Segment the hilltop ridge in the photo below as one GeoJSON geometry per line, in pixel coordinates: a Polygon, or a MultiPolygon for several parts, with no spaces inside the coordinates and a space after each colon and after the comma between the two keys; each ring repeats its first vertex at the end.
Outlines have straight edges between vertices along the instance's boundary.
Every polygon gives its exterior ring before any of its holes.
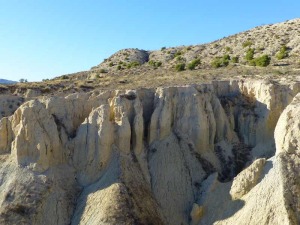
{"type": "MultiPolygon", "coordinates": [[[[223,57],[224,55],[228,55],[232,57],[237,57],[236,63],[243,65],[247,64],[247,60],[245,58],[247,51],[250,48],[254,49],[254,57],[258,57],[266,54],[270,56],[272,65],[279,64],[291,65],[299,63],[300,46],[300,20],[298,17],[297,19],[289,20],[285,22],[268,25],[259,26],[247,31],[236,34],[206,44],[172,47],[163,47],[159,50],[150,51],[135,49],[124,49],[117,52],[98,65],[92,68],[93,71],[101,70],[112,71],[127,69],[135,66],[149,64],[149,62],[160,62],[162,68],[172,69],[179,63],[189,63],[196,59],[200,59],[202,63],[195,68],[209,68],[213,60],[217,57],[223,57]],[[282,46],[286,46],[287,57],[279,59],[275,56],[281,51],[282,46]]],[[[154,67],[156,66],[150,63],[149,67],[154,67]]]]}

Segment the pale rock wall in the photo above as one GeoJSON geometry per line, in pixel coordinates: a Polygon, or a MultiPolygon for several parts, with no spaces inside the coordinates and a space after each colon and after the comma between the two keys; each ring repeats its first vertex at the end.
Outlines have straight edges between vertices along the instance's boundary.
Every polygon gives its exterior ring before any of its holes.
{"type": "Polygon", "coordinates": [[[292,224],[299,224],[300,220],[300,203],[299,199],[300,187],[300,175],[299,177],[300,169],[300,158],[299,154],[300,150],[299,144],[300,120],[299,114],[300,110],[300,94],[297,94],[294,98],[290,105],[288,105],[281,115],[275,130],[276,150],[276,155],[279,159],[281,164],[281,173],[283,177],[283,185],[284,189],[285,205],[288,211],[292,224]]]}
{"type": "Polygon", "coordinates": [[[233,182],[221,183],[216,179],[216,175],[212,175],[202,183],[201,193],[203,193],[196,206],[201,209],[201,215],[196,224],[258,224],[289,224],[294,225],[299,224],[300,220],[299,198],[300,188],[299,178],[300,166],[299,148],[298,144],[300,121],[299,115],[300,107],[300,96],[298,93],[292,101],[281,114],[275,129],[276,155],[270,159],[258,159],[234,178],[233,182]]]}
{"type": "Polygon", "coordinates": [[[280,117],[277,126],[275,130],[276,144],[276,150],[277,148],[276,154],[279,154],[283,152],[291,153],[295,153],[300,151],[300,138],[299,140],[300,129],[298,121],[300,121],[300,95],[298,94],[297,94],[290,105],[286,108],[280,117]]]}
{"type": "MultiPolygon", "coordinates": [[[[225,224],[234,224],[233,213],[245,201],[245,207],[236,214],[239,221],[253,221],[251,214],[246,214],[247,210],[263,214],[254,204],[257,195],[261,197],[260,204],[271,210],[286,210],[281,204],[285,201],[281,194],[283,190],[281,179],[275,181],[274,177],[281,167],[276,159],[272,170],[269,162],[259,168],[257,173],[250,170],[244,181],[237,178],[234,187],[246,187],[247,191],[236,191],[231,193],[240,193],[230,209],[224,210],[225,205],[232,200],[230,194],[230,183],[223,184],[219,181],[229,181],[251,160],[250,149],[255,149],[251,156],[256,157],[270,154],[275,151],[273,133],[279,114],[297,92],[298,85],[289,86],[249,80],[245,82],[241,81],[218,82],[190,86],[120,91],[112,91],[74,94],[66,97],[45,97],[24,103],[10,118],[4,118],[0,121],[1,153],[11,152],[10,163],[15,166],[19,166],[28,172],[61,182],[42,184],[40,189],[43,194],[33,198],[42,199],[39,207],[33,216],[35,225],[44,220],[48,222],[46,210],[52,216],[60,219],[49,224],[93,224],[130,224],[135,223],[152,224],[210,224],[223,219],[225,224]],[[274,204],[267,204],[269,200],[262,197],[272,192],[272,197],[281,196],[274,204]],[[214,175],[213,187],[202,182],[210,175],[215,172],[220,175],[214,175]],[[209,216],[216,208],[215,203],[221,203],[215,217],[209,216]],[[78,199],[79,187],[83,189],[78,199]],[[77,205],[73,205],[77,197],[77,205]],[[71,218],[73,208],[75,213],[71,218]],[[68,177],[61,176],[60,172],[68,177]],[[225,191],[225,196],[220,195],[225,191]]],[[[286,214],[283,213],[270,219],[275,224],[288,221],[286,214]]],[[[3,209],[8,211],[12,216],[17,213],[4,205],[3,209]]],[[[0,183],[0,187],[5,187],[11,181],[7,179],[0,183]]],[[[19,199],[25,198],[26,192],[19,192],[19,199]]],[[[268,222],[263,219],[253,224],[263,224],[268,222]]],[[[20,176],[21,172],[16,171],[16,176],[20,176]]],[[[0,163],[0,167],[4,170],[4,165],[0,163]]],[[[19,181],[25,185],[26,181],[19,181]]]]}

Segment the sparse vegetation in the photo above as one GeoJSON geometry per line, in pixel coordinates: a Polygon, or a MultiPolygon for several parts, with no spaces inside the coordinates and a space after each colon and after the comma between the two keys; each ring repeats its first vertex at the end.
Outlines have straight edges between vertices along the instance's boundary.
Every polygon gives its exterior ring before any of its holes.
{"type": "Polygon", "coordinates": [[[177,55],[175,59],[178,61],[182,61],[184,58],[180,55],[178,55],[178,57],[177,55]]]}
{"type": "Polygon", "coordinates": [[[185,69],[185,63],[179,63],[181,64],[177,64],[175,67],[175,70],[179,72],[180,71],[186,70],[185,69]]]}
{"type": "Polygon", "coordinates": [[[265,67],[269,65],[271,60],[270,56],[266,55],[263,55],[263,56],[256,58],[255,61],[256,66],[265,67]]]}
{"type": "Polygon", "coordinates": [[[194,70],[197,66],[201,64],[201,63],[200,59],[195,59],[191,61],[187,66],[188,69],[190,70],[194,70]]]}
{"type": "Polygon", "coordinates": [[[149,63],[149,65],[154,66],[152,67],[157,68],[161,66],[162,64],[162,62],[158,61],[151,60],[147,63],[149,63]]]}
{"type": "Polygon", "coordinates": [[[126,68],[129,69],[135,67],[140,66],[140,63],[136,61],[132,61],[134,62],[129,62],[131,63],[127,64],[126,68]]]}
{"type": "Polygon", "coordinates": [[[102,69],[99,70],[100,73],[107,73],[107,70],[102,68],[102,69]]]}
{"type": "Polygon", "coordinates": [[[214,68],[224,67],[228,66],[230,60],[230,56],[227,54],[222,57],[217,57],[211,62],[211,66],[214,68]]]}
{"type": "Polygon", "coordinates": [[[64,79],[68,79],[70,78],[66,75],[64,75],[60,78],[62,79],[66,80],[64,79]]]}
{"type": "Polygon", "coordinates": [[[234,63],[238,63],[239,61],[239,57],[238,56],[235,56],[231,57],[231,62],[234,63]]]}
{"type": "Polygon", "coordinates": [[[265,54],[266,55],[263,55],[260,57],[253,59],[249,61],[249,65],[254,66],[265,67],[269,65],[271,60],[270,56],[269,56],[265,54]]]}
{"type": "Polygon", "coordinates": [[[162,51],[166,49],[166,47],[162,47],[161,50],[162,51]]]}
{"type": "Polygon", "coordinates": [[[227,46],[226,48],[225,46],[225,51],[227,52],[231,52],[231,48],[227,46]]]}
{"type": "Polygon", "coordinates": [[[255,49],[251,48],[249,48],[246,53],[245,59],[248,61],[250,61],[254,59],[254,57],[255,49]]]}
{"type": "Polygon", "coordinates": [[[283,59],[288,57],[288,53],[287,48],[285,45],[283,45],[280,50],[276,55],[276,58],[279,60],[283,59]]]}
{"type": "Polygon", "coordinates": [[[174,57],[176,57],[182,55],[182,52],[181,51],[177,51],[174,55],[174,57]]]}
{"type": "Polygon", "coordinates": [[[243,48],[249,47],[250,46],[254,44],[252,42],[248,40],[249,41],[247,41],[242,44],[243,48]]]}

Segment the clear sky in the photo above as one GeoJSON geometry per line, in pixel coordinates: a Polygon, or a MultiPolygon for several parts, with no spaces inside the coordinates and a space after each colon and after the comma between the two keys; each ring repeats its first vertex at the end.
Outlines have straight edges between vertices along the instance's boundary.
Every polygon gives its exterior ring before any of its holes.
{"type": "Polygon", "coordinates": [[[209,1],[191,0],[182,1],[156,0],[149,1],[133,0],[6,0],[0,0],[0,78],[14,80],[25,78],[29,81],[36,81],[64,74],[86,70],[98,64],[105,58],[117,51],[124,48],[139,48],[149,50],[159,49],[164,46],[169,47],[173,46],[205,43],[264,24],[274,23],[300,17],[300,0],[263,0],[241,1],[219,1],[213,0],[209,1]]]}

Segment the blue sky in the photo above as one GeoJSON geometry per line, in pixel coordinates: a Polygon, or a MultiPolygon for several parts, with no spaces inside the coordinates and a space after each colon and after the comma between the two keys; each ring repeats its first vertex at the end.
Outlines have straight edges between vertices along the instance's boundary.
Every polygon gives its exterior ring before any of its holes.
{"type": "Polygon", "coordinates": [[[290,19],[300,17],[300,0],[281,0],[273,1],[269,0],[235,1],[169,1],[155,0],[151,1],[123,0],[113,1],[97,0],[0,0],[0,78],[14,80],[26,78],[30,81],[36,81],[64,74],[86,70],[98,64],[105,58],[117,51],[124,48],[139,48],[149,50],[159,49],[163,47],[204,43],[255,27],[259,25],[280,22],[290,19]]]}

